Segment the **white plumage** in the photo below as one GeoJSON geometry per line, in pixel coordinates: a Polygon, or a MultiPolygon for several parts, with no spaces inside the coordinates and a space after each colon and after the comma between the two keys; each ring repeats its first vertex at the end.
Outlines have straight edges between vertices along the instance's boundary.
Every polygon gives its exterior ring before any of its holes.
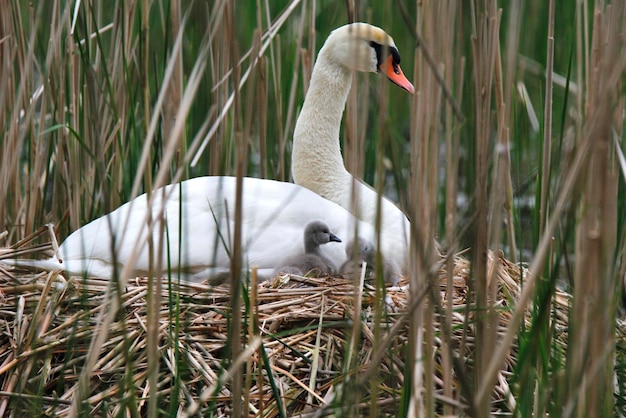
{"type": "MultiPolygon", "coordinates": [[[[159,220],[163,220],[164,239],[168,243],[163,247],[163,261],[168,259],[175,277],[180,265],[184,279],[196,281],[219,278],[229,273],[234,221],[236,177],[209,176],[196,178],[162,188],[153,192],[154,201],[151,206],[151,215],[154,220],[152,238],[157,249],[161,227],[159,220]]],[[[359,235],[374,237],[371,226],[357,220],[344,209],[312,192],[295,184],[254,178],[243,178],[242,240],[244,253],[244,268],[258,267],[261,278],[267,278],[284,258],[305,253],[302,237],[304,227],[309,220],[318,219],[326,223],[334,234],[341,236],[352,236],[358,223],[359,235]]],[[[124,266],[132,263],[129,273],[133,275],[145,274],[150,270],[147,240],[147,195],[143,194],[109,214],[93,221],[71,234],[60,246],[59,253],[62,263],[56,258],[45,260],[19,260],[12,264],[50,269],[62,269],[71,274],[104,277],[113,277],[115,268],[118,275],[124,266]],[[132,256],[134,250],[138,254],[133,264],[132,256]]],[[[323,246],[320,251],[336,265],[340,265],[346,260],[344,244],[334,242],[323,246]]]]}

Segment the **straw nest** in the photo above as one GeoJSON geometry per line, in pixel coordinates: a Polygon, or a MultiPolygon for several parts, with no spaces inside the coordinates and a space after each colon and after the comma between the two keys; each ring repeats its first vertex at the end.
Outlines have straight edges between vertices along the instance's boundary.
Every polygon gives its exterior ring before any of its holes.
{"type": "MultiPolygon", "coordinates": [[[[368,415],[374,402],[380,416],[393,416],[399,409],[405,377],[405,350],[409,341],[408,310],[419,304],[409,301],[407,285],[387,289],[384,298],[366,281],[362,292],[355,292],[352,281],[337,277],[313,278],[280,275],[272,282],[259,284],[256,294],[245,293],[242,306],[244,353],[241,363],[233,365],[228,360],[229,319],[231,315],[230,292],[228,288],[186,283],[162,286],[160,300],[159,355],[158,380],[161,411],[229,417],[232,406],[232,384],[227,370],[242,370],[243,409],[251,416],[278,417],[281,407],[287,416],[322,416],[339,413],[344,416],[368,415]]],[[[66,415],[75,394],[99,315],[109,308],[107,288],[110,282],[95,279],[65,278],[57,273],[34,273],[2,270],[0,274],[0,313],[2,332],[0,343],[0,413],[30,411],[57,416],[66,415]]],[[[127,283],[119,294],[121,308],[115,317],[90,379],[86,402],[92,416],[145,415],[148,394],[147,309],[148,279],[138,278],[127,283]]],[[[456,256],[452,295],[447,293],[446,271],[439,272],[440,303],[443,310],[449,300],[453,303],[451,347],[470,369],[474,344],[471,311],[466,308],[470,268],[468,260],[456,256]]],[[[497,269],[498,291],[497,295],[499,332],[505,330],[509,320],[508,309],[520,291],[520,278],[527,272],[502,257],[490,254],[490,267],[497,269]]],[[[440,318],[435,309],[434,378],[438,408],[448,402],[460,413],[464,402],[443,397],[442,382],[440,318]]],[[[516,357],[512,350],[492,394],[493,410],[511,410],[514,406],[506,380],[516,357]]],[[[568,295],[558,293],[555,306],[560,329],[566,328],[568,295]]]]}

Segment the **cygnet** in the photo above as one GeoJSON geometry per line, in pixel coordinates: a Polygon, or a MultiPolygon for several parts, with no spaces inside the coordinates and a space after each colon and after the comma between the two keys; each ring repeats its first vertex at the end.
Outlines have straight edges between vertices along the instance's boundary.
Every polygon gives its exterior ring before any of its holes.
{"type": "MultiPolygon", "coordinates": [[[[351,278],[355,272],[360,273],[364,263],[366,263],[366,278],[371,278],[374,276],[375,248],[371,242],[361,237],[357,237],[357,246],[355,255],[355,240],[349,241],[346,245],[346,253],[348,260],[344,262],[339,271],[345,278],[351,278]]],[[[383,273],[385,282],[394,286],[398,284],[401,278],[400,270],[396,264],[389,260],[383,260],[383,273]]]]}
{"type": "Polygon", "coordinates": [[[321,276],[335,273],[336,267],[332,261],[322,254],[320,250],[320,245],[326,244],[332,242],[341,242],[341,239],[332,233],[327,225],[321,221],[311,221],[306,226],[304,232],[304,243],[305,253],[300,255],[289,257],[282,262],[280,267],[274,270],[274,277],[278,274],[283,273],[302,275],[312,272],[316,275],[321,276]]]}
{"type": "Polygon", "coordinates": [[[357,270],[359,273],[365,261],[367,264],[367,274],[369,275],[373,266],[375,250],[373,244],[369,241],[361,237],[357,237],[357,246],[355,250],[355,240],[347,242],[345,249],[348,259],[344,262],[339,271],[344,277],[351,277],[357,270]]]}

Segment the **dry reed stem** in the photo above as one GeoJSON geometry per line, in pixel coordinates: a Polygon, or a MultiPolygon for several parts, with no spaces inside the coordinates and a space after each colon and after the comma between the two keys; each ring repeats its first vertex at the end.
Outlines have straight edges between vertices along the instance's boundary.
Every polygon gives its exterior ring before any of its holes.
{"type": "MultiPolygon", "coordinates": [[[[472,48],[474,84],[475,122],[475,141],[474,212],[472,252],[472,276],[476,309],[482,314],[477,318],[476,329],[477,344],[483,347],[492,347],[496,344],[495,281],[488,278],[487,255],[490,242],[490,232],[499,238],[501,229],[500,219],[502,205],[489,199],[489,167],[491,159],[491,144],[494,127],[492,113],[492,102],[495,88],[494,84],[497,76],[499,39],[499,32],[501,17],[501,11],[494,0],[478,0],[470,2],[473,12],[472,48]]],[[[477,363],[472,376],[474,387],[485,385],[491,387],[495,382],[496,375],[490,376],[485,372],[492,354],[487,350],[480,350],[475,354],[477,363]]],[[[472,416],[484,416],[488,414],[489,406],[487,397],[476,396],[471,402],[472,416]]],[[[493,184],[497,194],[499,181],[493,184]]],[[[501,191],[497,197],[503,196],[501,191]]]]}
{"type": "Polygon", "coordinates": [[[616,105],[623,101],[622,81],[625,71],[623,29],[626,6],[623,2],[616,2],[606,6],[595,4],[588,89],[586,96],[586,109],[582,141],[590,144],[589,155],[585,162],[586,176],[579,180],[580,199],[577,203],[580,216],[576,229],[576,253],[574,297],[570,346],[568,350],[568,392],[570,402],[566,410],[577,417],[585,417],[588,411],[596,411],[607,416],[612,413],[614,383],[613,379],[615,335],[612,319],[616,313],[614,290],[617,279],[615,252],[617,244],[618,206],[618,175],[611,138],[614,124],[622,126],[624,118],[622,105],[616,105]]]}

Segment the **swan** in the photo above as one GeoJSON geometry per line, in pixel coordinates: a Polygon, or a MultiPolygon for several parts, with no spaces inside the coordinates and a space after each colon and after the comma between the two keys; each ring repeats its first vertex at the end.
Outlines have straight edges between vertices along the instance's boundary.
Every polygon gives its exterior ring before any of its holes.
{"type": "Polygon", "coordinates": [[[326,257],[320,250],[320,246],[326,244],[333,242],[342,242],[340,238],[333,234],[327,224],[319,220],[315,220],[308,223],[304,230],[304,247],[305,253],[295,256],[290,257],[282,261],[279,268],[275,269],[273,276],[283,273],[296,274],[301,276],[313,271],[318,275],[328,275],[336,272],[336,268],[332,260],[326,257]]]}
{"type": "MultiPolygon", "coordinates": [[[[319,53],[308,92],[295,128],[292,167],[295,184],[263,179],[243,178],[242,227],[243,264],[245,269],[257,268],[260,280],[267,279],[284,258],[304,253],[301,226],[314,219],[324,221],[335,234],[346,237],[360,237],[376,243],[375,223],[376,193],[362,182],[357,181],[345,170],[338,141],[339,127],[353,71],[380,71],[405,90],[413,92],[413,87],[399,68],[400,57],[392,39],[381,29],[365,24],[353,24],[337,29],[331,34],[319,53]],[[357,186],[359,200],[356,209],[351,206],[352,184],[357,186]]],[[[152,200],[144,194],[73,232],[63,242],[54,256],[43,260],[1,260],[10,265],[50,270],[63,270],[69,274],[107,278],[118,277],[123,271],[133,275],[144,275],[151,271],[148,241],[152,239],[153,249],[161,248],[162,265],[170,265],[172,274],[184,280],[196,281],[227,277],[230,272],[230,255],[235,216],[236,179],[228,176],[209,176],[196,178],[167,186],[152,192],[152,200]],[[157,221],[147,227],[150,218],[157,221]]],[[[383,199],[382,209],[381,251],[386,261],[402,266],[406,266],[408,221],[402,212],[390,201],[383,199]]],[[[325,245],[319,250],[338,267],[346,261],[345,243],[337,243],[337,248],[325,245]]]]}
{"type": "MultiPolygon", "coordinates": [[[[49,270],[62,270],[72,275],[108,278],[117,277],[126,265],[133,265],[129,270],[130,277],[145,275],[150,271],[147,219],[148,213],[157,221],[151,226],[154,249],[158,248],[159,238],[163,238],[167,245],[162,246],[162,260],[169,260],[172,275],[188,281],[207,281],[218,283],[230,274],[230,252],[235,219],[236,178],[225,176],[205,176],[166,186],[153,192],[153,202],[149,203],[147,194],[141,195],[110,213],[87,224],[69,235],[59,247],[57,255],[45,260],[1,260],[9,265],[49,270]],[[131,259],[133,250],[137,250],[137,258],[131,259]]],[[[242,245],[245,270],[257,267],[259,280],[271,279],[273,271],[285,258],[301,256],[306,250],[302,237],[302,226],[313,220],[319,220],[339,236],[349,236],[357,227],[360,235],[372,239],[376,236],[372,227],[357,219],[345,209],[305,188],[291,183],[245,177],[242,188],[242,245]]],[[[318,248],[318,254],[336,266],[340,265],[346,260],[344,244],[336,241],[334,248],[318,248]]]]}
{"type": "MultiPolygon", "coordinates": [[[[400,56],[392,38],[380,28],[364,23],[352,23],[332,31],[320,51],[314,66],[308,91],[294,130],[292,153],[292,175],[295,183],[307,188],[345,208],[369,225],[376,225],[378,195],[375,190],[358,179],[345,169],[339,141],[340,124],[345,107],[354,71],[383,73],[395,84],[410,93],[414,93],[414,87],[406,78],[399,67],[400,56]]],[[[408,272],[409,222],[405,214],[390,200],[382,196],[381,208],[380,248],[386,262],[397,265],[404,273],[408,272]]]]}

